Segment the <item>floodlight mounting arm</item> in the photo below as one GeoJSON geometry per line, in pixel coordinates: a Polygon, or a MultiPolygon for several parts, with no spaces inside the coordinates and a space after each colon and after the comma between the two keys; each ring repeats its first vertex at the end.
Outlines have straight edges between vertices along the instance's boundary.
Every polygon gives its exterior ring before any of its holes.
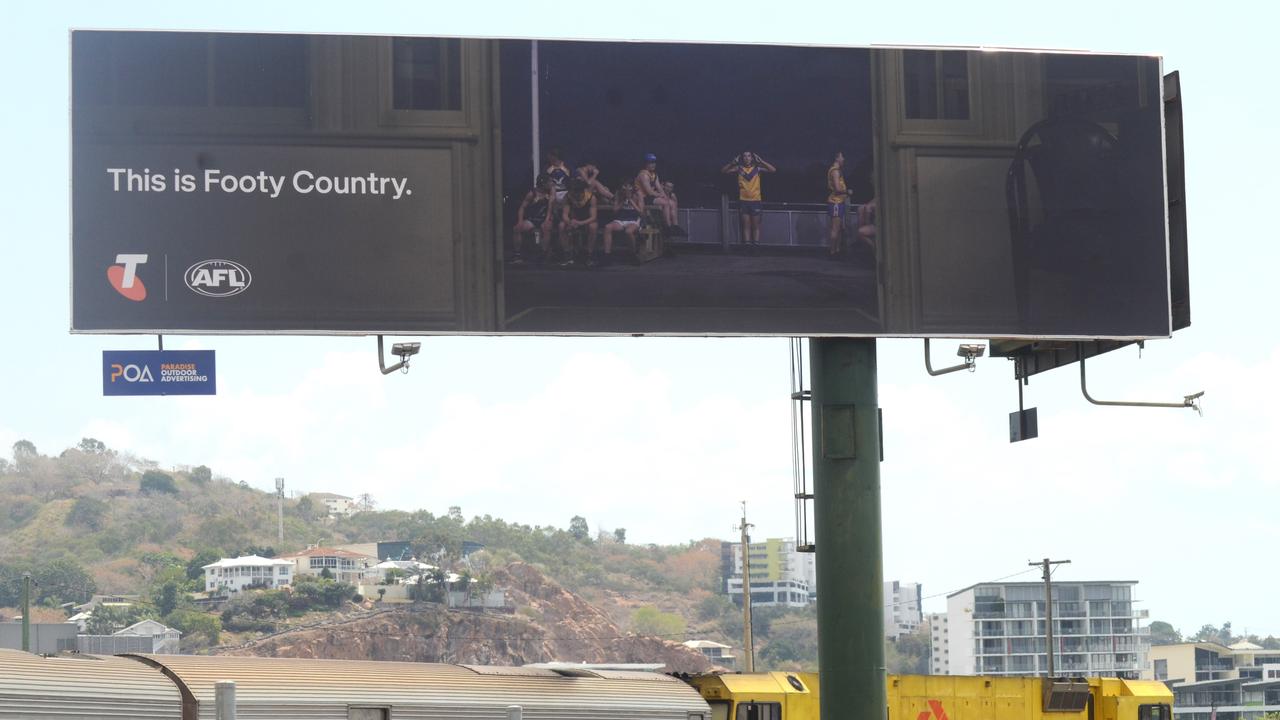
{"type": "Polygon", "coordinates": [[[930,376],[939,376],[963,370],[971,369],[974,363],[973,359],[966,357],[965,362],[960,364],[934,370],[931,362],[930,343],[930,339],[924,338],[924,357],[926,370],[930,376]]]}
{"type": "Polygon", "coordinates": [[[1190,395],[1186,395],[1181,402],[1168,403],[1154,402],[1097,400],[1090,395],[1087,388],[1086,375],[1086,362],[1082,353],[1079,358],[1081,391],[1086,400],[1093,404],[1101,406],[1144,407],[1161,408],[1192,408],[1202,415],[1202,410],[1198,401],[1205,393],[1201,391],[1190,395]]]}
{"type": "Polygon", "coordinates": [[[401,361],[389,367],[385,363],[384,344],[382,335],[377,335],[377,341],[379,366],[382,374],[387,375],[391,374],[406,367],[408,363],[407,357],[401,359],[401,361]]]}

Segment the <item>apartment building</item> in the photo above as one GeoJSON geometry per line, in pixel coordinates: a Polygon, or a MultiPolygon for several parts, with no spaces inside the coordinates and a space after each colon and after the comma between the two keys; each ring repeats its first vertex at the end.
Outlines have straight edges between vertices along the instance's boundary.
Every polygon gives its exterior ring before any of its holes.
{"type": "Polygon", "coordinates": [[[901,635],[913,633],[923,622],[922,607],[922,591],[920,583],[905,583],[895,580],[885,582],[883,595],[884,611],[884,631],[887,638],[897,640],[901,635]]]}
{"type": "Polygon", "coordinates": [[[929,626],[931,645],[929,671],[933,675],[944,675],[949,674],[950,660],[950,650],[948,634],[948,615],[944,613],[929,613],[927,620],[929,626]]]}
{"type": "Polygon", "coordinates": [[[1174,720],[1260,720],[1270,713],[1280,712],[1280,649],[1265,649],[1254,643],[1242,641],[1228,646],[1212,642],[1193,642],[1156,646],[1150,649],[1151,667],[1143,674],[1143,678],[1164,681],[1175,693],[1174,720]]]}
{"type": "MultiPolygon", "coordinates": [[[[948,595],[946,621],[931,627],[932,665],[951,675],[1034,675],[1047,673],[1044,585],[1040,583],[982,583],[948,595]]],[[[1147,612],[1134,610],[1132,593],[1137,581],[1054,582],[1052,589],[1055,675],[1137,678],[1148,664],[1149,631],[1140,624],[1147,612]]]]}
{"type": "MultiPolygon", "coordinates": [[[[816,588],[816,571],[813,554],[797,552],[795,540],[772,538],[763,542],[749,543],[752,603],[757,606],[776,606],[803,607],[812,602],[816,588]]],[[[724,542],[721,551],[723,590],[736,603],[741,604],[743,593],[742,568],[742,544],[724,542]]]]}

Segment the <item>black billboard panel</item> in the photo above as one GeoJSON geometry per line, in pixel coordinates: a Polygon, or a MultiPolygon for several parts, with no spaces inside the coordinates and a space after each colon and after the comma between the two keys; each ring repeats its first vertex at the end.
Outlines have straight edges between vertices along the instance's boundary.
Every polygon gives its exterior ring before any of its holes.
{"type": "Polygon", "coordinates": [[[1160,70],[1158,58],[1034,53],[645,43],[185,33],[77,32],[73,34],[73,330],[91,332],[201,332],[792,335],[1144,338],[1170,334],[1160,70]]]}

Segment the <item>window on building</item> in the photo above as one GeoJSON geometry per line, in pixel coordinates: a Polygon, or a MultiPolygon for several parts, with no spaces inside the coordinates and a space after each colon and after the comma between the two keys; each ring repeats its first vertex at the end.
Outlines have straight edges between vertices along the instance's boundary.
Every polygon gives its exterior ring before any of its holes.
{"type": "Polygon", "coordinates": [[[737,706],[735,720],[781,720],[781,707],[780,703],[742,703],[737,706]]]}
{"type": "Polygon", "coordinates": [[[966,120],[970,117],[969,81],[968,72],[968,53],[960,51],[907,50],[903,54],[903,89],[906,102],[905,115],[908,119],[966,120]]]}
{"type": "Polygon", "coordinates": [[[1168,705],[1158,705],[1153,704],[1149,705],[1139,705],[1138,720],[1171,720],[1172,716],[1171,709],[1168,705]]]}
{"type": "Polygon", "coordinates": [[[461,110],[461,42],[455,38],[396,38],[392,40],[393,84],[393,109],[400,110],[438,111],[440,110],[461,110]]]}

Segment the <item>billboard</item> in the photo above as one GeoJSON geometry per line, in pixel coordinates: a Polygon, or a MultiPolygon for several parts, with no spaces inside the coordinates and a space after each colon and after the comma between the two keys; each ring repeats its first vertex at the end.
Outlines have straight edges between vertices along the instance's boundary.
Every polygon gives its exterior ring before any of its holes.
{"type": "Polygon", "coordinates": [[[72,33],[72,331],[147,332],[871,336],[1137,339],[1171,334],[1160,62],[1155,57],[1053,53],[448,38],[79,31],[72,33]]]}

